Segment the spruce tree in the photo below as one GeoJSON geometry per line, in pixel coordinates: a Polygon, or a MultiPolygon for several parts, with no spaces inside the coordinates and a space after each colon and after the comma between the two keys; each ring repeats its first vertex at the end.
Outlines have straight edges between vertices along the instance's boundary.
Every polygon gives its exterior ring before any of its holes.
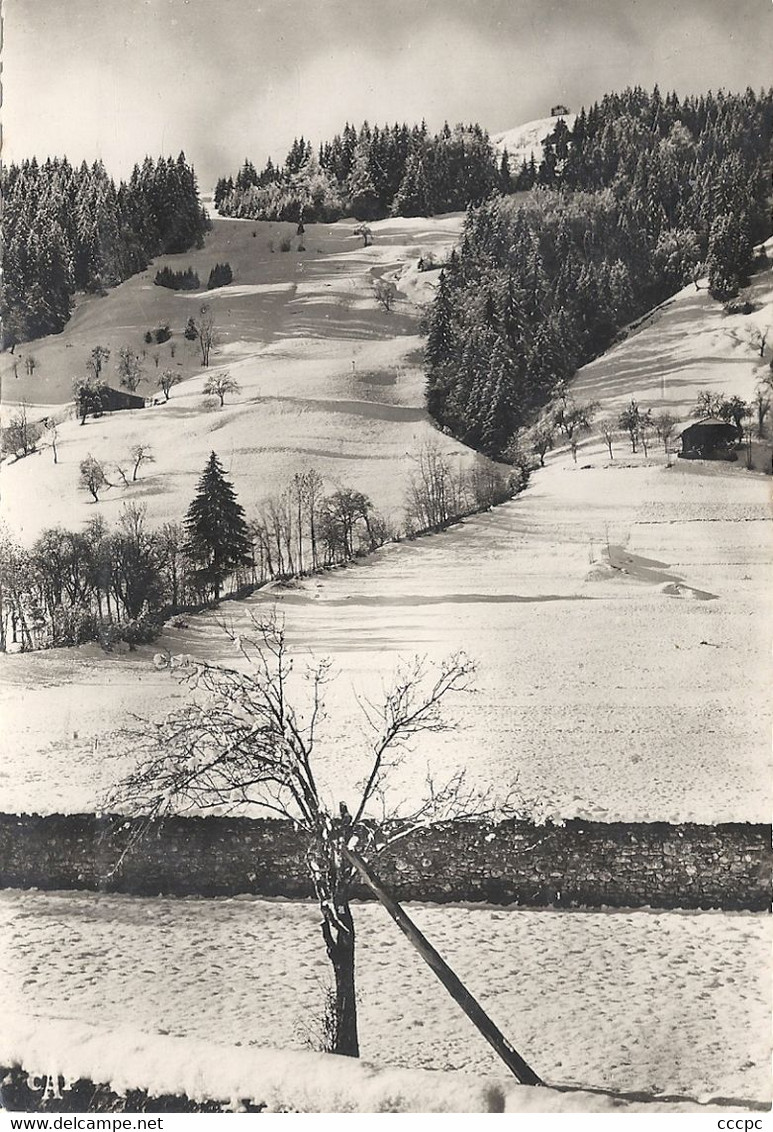
{"type": "Polygon", "coordinates": [[[233,485],[226,479],[217,455],[213,450],[202,475],[195,496],[188,509],[185,521],[187,536],[185,550],[194,563],[196,579],[204,590],[211,587],[216,601],[219,597],[223,582],[227,575],[240,566],[249,565],[252,561],[252,545],[241,505],[237,501],[233,485]]]}

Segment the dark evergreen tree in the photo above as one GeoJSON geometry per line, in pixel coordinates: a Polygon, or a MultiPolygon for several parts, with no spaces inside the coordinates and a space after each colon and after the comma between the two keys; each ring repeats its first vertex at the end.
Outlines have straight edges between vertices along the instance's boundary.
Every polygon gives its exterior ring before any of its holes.
{"type": "Polygon", "coordinates": [[[207,289],[212,289],[230,284],[233,280],[233,273],[229,263],[222,264],[218,263],[211,269],[207,284],[207,289]]]}
{"type": "Polygon", "coordinates": [[[185,525],[187,538],[185,550],[194,564],[195,577],[202,592],[212,590],[215,600],[219,598],[224,579],[235,570],[252,562],[252,545],[242,507],[237,501],[233,485],[226,478],[217,456],[213,450],[198,485],[197,492],[187,511],[185,525]]]}
{"type": "Polygon", "coordinates": [[[181,252],[201,242],[208,222],[199,202],[194,173],[182,154],[176,159],[147,160],[134,168],[129,182],[116,186],[100,161],[74,169],[66,159],[50,158],[41,167],[34,159],[3,168],[0,185],[4,206],[3,282],[0,297],[0,317],[3,323],[3,345],[12,347],[18,342],[62,330],[69,317],[72,295],[79,290],[101,293],[144,268],[152,256],[164,252],[181,252]]]}
{"type": "Polygon", "coordinates": [[[749,262],[751,248],[748,240],[745,236],[742,225],[736,216],[728,213],[724,213],[716,217],[711,227],[706,265],[711,294],[716,298],[723,300],[737,295],[742,282],[749,262]]]}
{"type": "Polygon", "coordinates": [[[311,145],[302,138],[295,140],[282,167],[276,168],[270,161],[259,175],[247,161],[235,180],[218,180],[215,204],[223,215],[269,220],[297,220],[302,209],[305,221],[334,220],[347,213],[362,219],[376,219],[390,215],[425,215],[464,208],[470,203],[479,203],[501,186],[502,170],[486,132],[478,124],[445,126],[439,134],[431,136],[425,124],[411,128],[405,124],[388,127],[371,126],[366,122],[358,129],[347,123],[342,133],[312,151],[311,145]]]}
{"type": "MultiPolygon", "coordinates": [[[[749,271],[754,243],[770,233],[769,193],[773,123],[773,91],[686,99],[636,88],[606,97],[577,116],[572,130],[561,120],[543,146],[544,161],[523,164],[514,185],[519,191],[542,181],[539,191],[520,198],[492,196],[468,210],[460,246],[444,273],[426,321],[428,336],[426,354],[428,408],[439,422],[465,442],[496,455],[511,429],[527,423],[577,368],[607,348],[620,328],[694,278],[705,262],[713,295],[722,298],[736,293],[749,271]]],[[[455,145],[478,145],[475,127],[463,136],[446,129],[431,143],[410,135],[412,169],[417,168],[416,144],[428,145],[422,164],[439,206],[447,202],[439,188],[449,175],[460,179],[455,145]]],[[[400,189],[411,188],[404,203],[412,209],[414,188],[406,174],[400,189]]]]}

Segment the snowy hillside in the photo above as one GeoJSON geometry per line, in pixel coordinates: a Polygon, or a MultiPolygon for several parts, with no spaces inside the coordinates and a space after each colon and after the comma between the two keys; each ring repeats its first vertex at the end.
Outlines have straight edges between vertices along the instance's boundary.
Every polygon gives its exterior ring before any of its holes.
{"type": "MultiPolygon", "coordinates": [[[[436,272],[416,272],[418,257],[432,253],[442,260],[457,238],[463,221],[458,217],[388,220],[373,225],[374,244],[365,250],[352,222],[307,226],[305,252],[297,252],[294,227],[218,219],[203,251],[159,259],[153,267],[100,298],[93,296],[82,301],[65,331],[1,356],[4,417],[27,398],[33,420],[52,411],[65,415],[73,377],[84,371],[89,351],[99,343],[112,349],[107,379],[118,385],[113,362],[122,343],[146,352],[144,393],[156,393],[161,403],[152,408],[114,413],[86,423],[68,419],[59,428],[57,464],[49,447],[20,461],[6,460],[2,467],[3,498],[0,513],[16,536],[29,545],[46,525],[78,526],[97,513],[114,523],[126,501],[143,502],[151,524],[182,518],[208,455],[214,448],[232,476],[248,515],[303,468],[315,467],[330,485],[349,485],[370,494],[377,510],[400,513],[413,458],[423,442],[437,435],[424,407],[418,320],[422,304],[431,297],[436,272]],[[230,261],[236,278],[233,285],[199,293],[173,292],[152,283],[158,265],[193,265],[203,278],[216,261],[230,261]],[[209,371],[202,371],[197,344],[185,341],[180,330],[205,300],[212,308],[220,343],[209,371]],[[80,462],[89,454],[104,463],[111,484],[96,507],[78,484],[80,462]],[[137,443],[151,445],[156,462],[144,468],[139,482],[127,489],[115,468],[137,443]],[[241,388],[221,408],[208,404],[203,392],[207,374],[227,368],[241,388]],[[381,310],[373,296],[373,281],[381,277],[402,279],[407,281],[392,311],[381,310]],[[154,384],[158,372],[171,366],[184,378],[166,404],[154,384]],[[169,322],[176,336],[160,347],[144,345],[144,330],[169,322]],[[29,351],[39,360],[33,378],[26,375],[23,362],[29,351]],[[280,252],[280,240],[293,234],[293,251],[280,252]]],[[[473,454],[449,438],[443,447],[469,461],[473,454]]]]}
{"type": "MultiPolygon", "coordinates": [[[[769,477],[737,465],[669,463],[659,443],[633,457],[623,437],[615,439],[613,460],[599,436],[582,440],[576,465],[567,449],[554,451],[521,498],[442,535],[387,548],[365,563],[258,595],[249,603],[227,603],[220,612],[189,618],[188,628],[168,628],[160,644],[176,652],[231,659],[218,623],[223,614],[241,624],[250,610],[280,601],[292,641],[307,654],[332,656],[342,677],[331,689],[327,774],[338,793],[361,776],[361,719],[351,700],[352,686],[379,696],[399,657],[425,652],[435,658],[464,647],[478,662],[478,696],[455,707],[463,729],[444,737],[426,737],[404,786],[416,790],[428,760],[449,771],[464,764],[475,777],[517,788],[537,811],[606,820],[768,821],[770,810],[770,683],[769,628],[773,614],[768,573],[773,547],[769,477]]],[[[96,646],[0,658],[2,710],[9,722],[0,787],[0,806],[7,810],[84,810],[126,764],[109,732],[127,724],[133,712],[155,717],[184,694],[167,673],[152,669],[153,646],[135,654],[104,656],[96,646]]],[[[763,364],[744,338],[744,316],[727,316],[704,293],[688,288],[606,355],[579,372],[576,388],[613,411],[632,396],[685,417],[700,387],[748,396],[763,364]]],[[[772,307],[769,271],[753,283],[759,318],[772,307]]],[[[390,465],[373,446],[361,448],[362,466],[383,478],[390,465]]],[[[293,380],[292,343],[285,342],[280,360],[285,380],[293,380]]],[[[283,418],[295,430],[307,429],[315,419],[297,411],[283,418]]]]}
{"type": "Polygon", "coordinates": [[[509,156],[511,170],[515,173],[523,162],[529,163],[533,156],[538,165],[542,158],[542,142],[554,129],[558,121],[562,117],[569,129],[573,128],[576,114],[570,113],[565,115],[548,117],[535,120],[509,130],[492,135],[491,140],[498,152],[502,152],[506,149],[509,156]]]}

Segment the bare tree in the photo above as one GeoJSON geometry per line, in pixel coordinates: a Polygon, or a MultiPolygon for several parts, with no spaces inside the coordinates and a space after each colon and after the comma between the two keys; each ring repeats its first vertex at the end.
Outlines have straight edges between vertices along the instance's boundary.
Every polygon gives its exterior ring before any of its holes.
{"type": "Polygon", "coordinates": [[[628,433],[631,444],[632,452],[636,454],[643,417],[642,411],[639,405],[633,397],[628,406],[619,414],[618,421],[619,427],[628,433]]]}
{"type": "Polygon", "coordinates": [[[480,455],[464,475],[464,488],[469,500],[469,505],[479,511],[501,504],[513,496],[511,483],[494,463],[480,455]]]}
{"type": "Polygon", "coordinates": [[[765,349],[770,330],[770,325],[763,329],[756,327],[749,328],[748,333],[748,343],[757,351],[760,358],[764,358],[765,349]]]}
{"type": "Polygon", "coordinates": [[[163,391],[165,402],[169,402],[171,388],[182,382],[181,376],[172,369],[164,369],[157,379],[157,386],[163,391]]]}
{"type": "Polygon", "coordinates": [[[17,644],[20,631],[22,647],[33,648],[33,642],[27,616],[30,593],[30,580],[36,575],[30,555],[12,536],[5,525],[0,522],[0,652],[6,652],[8,627],[10,623],[11,643],[17,644]]]}
{"type": "Polygon", "coordinates": [[[318,535],[318,518],[324,487],[324,482],[322,477],[316,469],[310,469],[302,474],[302,489],[309,535],[311,554],[311,564],[312,570],[316,570],[319,565],[317,533],[318,535]]]}
{"type": "Polygon", "coordinates": [[[11,415],[3,436],[3,449],[21,459],[36,451],[42,431],[42,425],[29,421],[27,402],[22,402],[19,406],[11,415]]]}
{"type": "Polygon", "coordinates": [[[363,222],[358,225],[353,229],[353,233],[356,235],[362,236],[364,243],[364,247],[366,248],[372,244],[372,231],[369,225],[363,222]]]}
{"type": "Polygon", "coordinates": [[[344,851],[354,847],[360,860],[370,861],[401,837],[434,821],[489,816],[502,813],[491,794],[470,790],[461,771],[441,785],[429,781],[424,795],[409,812],[400,813],[391,803],[390,774],[406,759],[418,735],[449,729],[440,707],[448,695],[470,690],[474,664],[462,654],[453,655],[432,673],[418,660],[400,668],[380,708],[363,705],[372,736],[365,758],[365,775],[333,809],[320,788],[319,726],[324,714],[324,693],[330,674],[328,661],[316,664],[303,673],[307,693],[301,705],[288,651],[283,627],[275,620],[254,623],[252,636],[230,634],[239,655],[240,669],[195,662],[186,677],[196,696],[160,722],[136,734],[137,767],[110,792],[105,805],[138,818],[138,836],[169,813],[256,806],[291,821],[305,834],[308,869],[320,907],[322,939],[333,971],[335,991],[331,1052],[355,1057],[359,1055],[355,978],[355,927],[351,906],[354,870],[344,851]]]}
{"type": "Polygon", "coordinates": [[[600,418],[597,422],[598,427],[603,436],[608,448],[610,459],[614,459],[613,450],[613,441],[617,432],[617,423],[611,418],[606,416],[600,418]]]}
{"type": "Polygon", "coordinates": [[[128,488],[132,485],[128,477],[127,471],[123,464],[115,462],[114,469],[119,476],[123,485],[128,488]]]}
{"type": "Polygon", "coordinates": [[[304,552],[305,514],[308,504],[308,472],[296,472],[293,477],[291,489],[294,495],[296,514],[297,556],[297,564],[298,572],[302,574],[304,570],[304,552]]]}
{"type": "Polygon", "coordinates": [[[460,474],[454,472],[449,455],[441,450],[433,440],[422,445],[417,456],[412,457],[415,469],[410,478],[406,495],[406,513],[408,518],[420,530],[441,530],[460,515],[462,509],[460,496],[462,487],[460,474]]]}
{"type": "Polygon", "coordinates": [[[73,381],[73,397],[76,413],[80,418],[80,422],[83,427],[89,412],[96,416],[102,414],[107,391],[106,382],[93,380],[87,377],[79,377],[73,381]]]}
{"type": "Polygon", "coordinates": [[[554,429],[548,420],[539,421],[528,430],[525,437],[525,442],[529,450],[539,457],[540,467],[544,467],[544,461],[547,451],[553,448],[554,442],[554,429]]]}
{"type": "Polygon", "coordinates": [[[87,360],[87,367],[94,382],[98,384],[103,369],[110,357],[110,348],[99,345],[92,349],[87,360]]]}
{"type": "Polygon", "coordinates": [[[185,532],[181,524],[166,521],[156,533],[158,548],[158,560],[166,591],[173,608],[178,606],[184,589],[186,572],[188,562],[184,552],[185,541],[185,532]]]}
{"type": "Polygon", "coordinates": [[[596,400],[584,403],[576,402],[569,393],[566,385],[562,382],[559,386],[553,414],[553,423],[565,436],[570,443],[572,439],[579,431],[590,431],[594,417],[600,405],[596,400]]]}
{"type": "Polygon", "coordinates": [[[739,432],[743,434],[744,421],[752,415],[752,407],[736,394],[728,399],[724,400],[719,409],[719,416],[728,422],[732,420],[739,432]]]}
{"type": "Polygon", "coordinates": [[[765,419],[771,408],[771,400],[769,395],[767,394],[764,386],[760,385],[757,389],[751,404],[757,418],[757,436],[761,438],[765,433],[765,419]]]}
{"type": "Polygon", "coordinates": [[[677,419],[667,411],[663,411],[656,416],[653,420],[653,424],[657,435],[663,443],[665,452],[668,451],[669,442],[673,435],[677,424],[677,419]]]}
{"type": "Polygon", "coordinates": [[[696,418],[705,418],[720,419],[722,408],[726,401],[725,393],[713,393],[707,389],[703,389],[698,392],[695,405],[691,415],[696,418]]]}
{"type": "Polygon", "coordinates": [[[155,458],[150,445],[140,443],[133,446],[130,451],[131,458],[133,462],[132,482],[136,482],[140,466],[144,463],[155,462],[155,458]]]}
{"type": "Polygon", "coordinates": [[[58,437],[58,423],[54,417],[46,417],[43,423],[45,434],[48,439],[52,449],[53,457],[53,463],[57,465],[58,461],[57,445],[58,437]]]}
{"type": "Polygon", "coordinates": [[[373,284],[373,292],[377,303],[387,312],[391,311],[397,299],[397,290],[396,286],[393,282],[382,279],[377,279],[373,284]]]}
{"type": "Polygon", "coordinates": [[[214,321],[214,316],[211,309],[207,304],[203,304],[200,309],[200,316],[198,321],[190,320],[193,324],[200,349],[203,367],[208,367],[211,355],[217,344],[217,334],[214,321]]]}
{"type": "Polygon", "coordinates": [[[208,395],[216,395],[219,399],[220,407],[223,407],[226,394],[237,394],[242,390],[237,381],[231,377],[228,369],[218,373],[214,373],[209,375],[205,384],[203,392],[208,395]]]}
{"type": "Polygon", "coordinates": [[[119,357],[117,365],[120,383],[125,388],[131,392],[136,392],[139,385],[144,379],[144,370],[139,356],[130,346],[124,346],[119,349],[119,357]]]}
{"type": "Polygon", "coordinates": [[[325,499],[321,505],[320,524],[321,534],[327,544],[329,555],[332,560],[348,560],[354,557],[356,548],[354,538],[358,523],[360,521],[366,530],[368,550],[373,548],[370,521],[374,506],[368,496],[351,488],[340,488],[325,499]]]}
{"type": "Polygon", "coordinates": [[[80,476],[79,483],[80,487],[89,492],[93,497],[95,503],[99,501],[99,491],[110,486],[102,464],[90,454],[80,463],[80,476]]]}

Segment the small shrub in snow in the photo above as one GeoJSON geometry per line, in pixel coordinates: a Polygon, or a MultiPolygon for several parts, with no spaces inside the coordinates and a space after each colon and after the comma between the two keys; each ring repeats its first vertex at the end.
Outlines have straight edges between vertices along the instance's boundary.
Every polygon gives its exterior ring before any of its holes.
{"type": "Polygon", "coordinates": [[[731,315],[737,314],[746,315],[753,313],[754,309],[754,304],[747,298],[740,297],[736,299],[728,301],[724,306],[724,310],[726,314],[731,315]]]}

